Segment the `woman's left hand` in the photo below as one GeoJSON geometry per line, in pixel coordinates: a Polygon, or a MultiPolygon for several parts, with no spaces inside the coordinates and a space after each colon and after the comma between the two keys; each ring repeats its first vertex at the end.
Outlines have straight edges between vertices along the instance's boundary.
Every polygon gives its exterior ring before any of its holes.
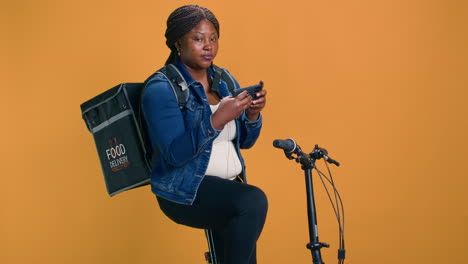
{"type": "MultiPolygon", "coordinates": [[[[255,121],[257,120],[259,116],[261,111],[262,111],[266,104],[266,96],[267,92],[266,90],[262,90],[255,95],[259,98],[255,100],[252,100],[250,105],[249,106],[246,110],[246,114],[248,119],[251,121],[255,121]]],[[[260,81],[261,84],[263,84],[263,81],[260,81]]]]}

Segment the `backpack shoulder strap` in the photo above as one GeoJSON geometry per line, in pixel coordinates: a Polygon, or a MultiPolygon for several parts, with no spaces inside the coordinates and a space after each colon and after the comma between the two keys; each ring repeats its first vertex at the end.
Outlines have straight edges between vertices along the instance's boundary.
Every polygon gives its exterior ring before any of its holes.
{"type": "Polygon", "coordinates": [[[169,64],[157,71],[165,76],[172,88],[178,102],[179,106],[179,107],[182,111],[185,107],[189,95],[189,91],[187,83],[180,72],[176,67],[176,66],[172,64],[169,64]]]}
{"type": "Polygon", "coordinates": [[[223,80],[227,85],[229,90],[233,95],[234,90],[237,89],[235,80],[234,79],[230,73],[225,69],[220,67],[213,64],[212,66],[214,71],[221,75],[221,80],[223,80]]]}

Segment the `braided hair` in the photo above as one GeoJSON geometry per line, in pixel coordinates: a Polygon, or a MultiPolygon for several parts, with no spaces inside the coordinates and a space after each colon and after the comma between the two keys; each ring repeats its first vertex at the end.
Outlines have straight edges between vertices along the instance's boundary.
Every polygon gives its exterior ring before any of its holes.
{"type": "Polygon", "coordinates": [[[219,24],[216,18],[212,12],[206,8],[196,5],[186,5],[178,8],[169,15],[167,22],[167,28],[165,33],[166,41],[166,45],[170,48],[171,52],[165,64],[165,65],[177,62],[180,58],[178,54],[177,49],[175,45],[176,42],[198,24],[201,20],[205,19],[211,22],[214,26],[219,36],[219,24]]]}

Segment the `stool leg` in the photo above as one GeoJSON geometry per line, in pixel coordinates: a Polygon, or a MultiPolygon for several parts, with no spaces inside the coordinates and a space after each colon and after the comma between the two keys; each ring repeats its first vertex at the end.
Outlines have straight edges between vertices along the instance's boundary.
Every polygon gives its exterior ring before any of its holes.
{"type": "Polygon", "coordinates": [[[209,251],[205,253],[205,258],[207,262],[207,263],[214,264],[218,264],[216,256],[215,246],[214,245],[214,241],[212,231],[213,230],[205,229],[205,234],[207,238],[208,245],[208,249],[209,251]]]}

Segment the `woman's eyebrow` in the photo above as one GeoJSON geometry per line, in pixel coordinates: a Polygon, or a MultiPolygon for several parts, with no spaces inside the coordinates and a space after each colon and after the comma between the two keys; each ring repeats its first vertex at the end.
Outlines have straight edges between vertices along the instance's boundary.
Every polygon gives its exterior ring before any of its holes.
{"type": "Polygon", "coordinates": [[[214,31],[212,32],[196,32],[194,33],[203,34],[207,33],[210,34],[210,33],[213,34],[217,33],[214,31]]]}

